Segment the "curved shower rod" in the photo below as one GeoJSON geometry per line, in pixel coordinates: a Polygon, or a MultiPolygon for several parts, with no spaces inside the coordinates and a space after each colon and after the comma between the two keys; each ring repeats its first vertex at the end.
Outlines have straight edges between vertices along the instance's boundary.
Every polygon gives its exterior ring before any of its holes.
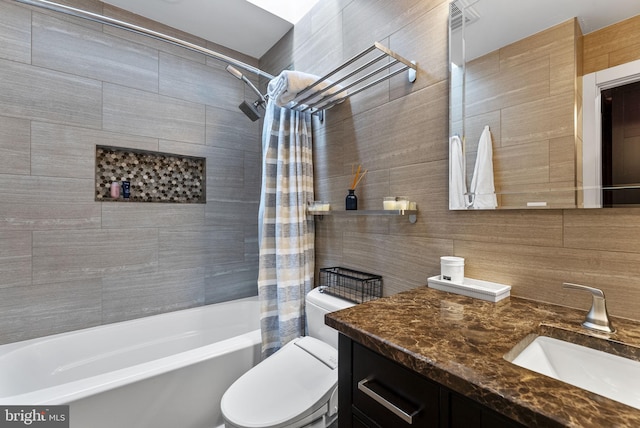
{"type": "Polygon", "coordinates": [[[13,0],[16,2],[46,9],[85,19],[107,25],[123,29],[137,33],[191,50],[232,65],[266,78],[273,80],[274,76],[255,67],[220,53],[174,37],[142,27],[102,15],[72,7],[63,5],[45,0],[13,0]]]}

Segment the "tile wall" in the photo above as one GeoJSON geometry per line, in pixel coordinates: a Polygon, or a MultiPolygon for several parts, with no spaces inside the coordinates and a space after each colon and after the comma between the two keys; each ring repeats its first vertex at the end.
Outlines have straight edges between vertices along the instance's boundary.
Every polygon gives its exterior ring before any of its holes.
{"type": "MultiPolygon", "coordinates": [[[[224,70],[224,64],[189,51],[125,31],[7,1],[0,1],[0,232],[0,343],[8,342],[257,294],[257,213],[260,178],[260,122],[252,122],[236,108],[245,97],[254,97],[246,87],[224,70]],[[95,201],[95,145],[112,146],[206,158],[206,204],[132,203],[103,203],[95,201]]],[[[92,0],[63,1],[71,5],[164,32],[214,49],[257,66],[258,61],[92,0]]]]}
{"type": "Polygon", "coordinates": [[[335,208],[344,204],[352,164],[361,164],[370,170],[357,193],[362,209],[379,208],[384,195],[405,195],[418,203],[419,212],[417,224],[411,224],[404,218],[334,218],[326,216],[316,222],[317,267],[342,266],[383,274],[385,295],[425,285],[427,277],[439,274],[439,256],[454,255],[466,257],[466,276],[511,284],[513,295],[587,309],[591,297],[562,289],[562,281],[574,282],[604,288],[608,299],[610,313],[640,320],[640,212],[637,208],[589,210],[570,209],[458,212],[448,211],[448,99],[447,32],[448,0],[426,0],[371,1],[367,0],[324,0],[261,60],[261,68],[274,73],[292,64],[295,69],[321,75],[378,40],[405,57],[418,61],[418,80],[411,85],[401,76],[355,96],[351,100],[328,111],[324,123],[315,122],[315,149],[316,199],[330,201],[335,208]]]}
{"type": "MultiPolygon", "coordinates": [[[[247,90],[217,62],[179,48],[115,29],[1,0],[0,5],[0,165],[0,343],[101,324],[254,294],[257,274],[257,208],[259,192],[259,124],[250,122],[237,108],[247,90]],[[96,144],[207,157],[207,204],[101,204],[94,201],[94,153],[96,144]]],[[[336,207],[343,203],[352,164],[361,164],[370,170],[358,193],[361,208],[378,208],[384,195],[405,195],[418,202],[420,211],[416,225],[403,218],[325,218],[317,222],[317,267],[344,266],[384,274],[385,295],[424,285],[428,276],[439,274],[439,256],[452,254],[465,257],[467,276],[512,284],[514,295],[583,308],[589,305],[588,297],[562,290],[563,280],[604,288],[611,314],[640,319],[640,217],[639,209],[448,212],[447,132],[448,126],[447,1],[441,0],[322,0],[308,16],[259,62],[262,69],[275,73],[293,64],[296,69],[321,75],[377,40],[419,63],[418,81],[410,85],[402,75],[356,96],[328,112],[324,123],[315,122],[316,199],[328,200],[336,207]]],[[[64,3],[163,31],[195,43],[207,43],[93,0],[71,0],[64,3]]],[[[208,45],[254,65],[255,60],[208,45]]]]}

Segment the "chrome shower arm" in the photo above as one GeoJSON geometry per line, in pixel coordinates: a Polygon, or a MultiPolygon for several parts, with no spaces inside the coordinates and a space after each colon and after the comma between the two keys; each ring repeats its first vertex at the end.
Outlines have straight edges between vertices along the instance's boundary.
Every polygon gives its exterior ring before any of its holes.
{"type": "Polygon", "coordinates": [[[256,103],[266,103],[267,96],[263,95],[251,81],[241,72],[231,65],[228,65],[225,70],[238,79],[242,81],[246,84],[258,95],[259,99],[256,103]]]}
{"type": "Polygon", "coordinates": [[[243,75],[241,80],[249,86],[259,97],[259,102],[264,103],[266,103],[267,99],[267,96],[262,94],[258,89],[247,77],[243,75]]]}

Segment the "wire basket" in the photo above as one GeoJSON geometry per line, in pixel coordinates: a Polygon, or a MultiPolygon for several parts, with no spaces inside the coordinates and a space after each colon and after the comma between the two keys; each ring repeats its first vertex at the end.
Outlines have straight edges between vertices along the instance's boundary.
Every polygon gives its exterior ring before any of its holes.
{"type": "Polygon", "coordinates": [[[320,285],[328,287],[324,291],[329,294],[346,299],[355,303],[361,303],[382,297],[382,276],[358,271],[341,267],[320,268],[320,285]]]}

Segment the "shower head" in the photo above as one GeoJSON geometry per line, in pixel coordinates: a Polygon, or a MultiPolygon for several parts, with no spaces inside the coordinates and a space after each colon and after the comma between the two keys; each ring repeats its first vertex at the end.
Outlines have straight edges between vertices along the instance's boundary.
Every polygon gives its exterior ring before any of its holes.
{"type": "Polygon", "coordinates": [[[240,110],[248,117],[254,122],[261,117],[260,113],[258,110],[258,106],[261,104],[260,99],[252,104],[248,103],[244,100],[239,106],[240,110]]]}
{"type": "Polygon", "coordinates": [[[238,79],[242,80],[243,76],[243,74],[237,69],[231,65],[228,65],[226,68],[227,71],[231,74],[238,79]]]}

